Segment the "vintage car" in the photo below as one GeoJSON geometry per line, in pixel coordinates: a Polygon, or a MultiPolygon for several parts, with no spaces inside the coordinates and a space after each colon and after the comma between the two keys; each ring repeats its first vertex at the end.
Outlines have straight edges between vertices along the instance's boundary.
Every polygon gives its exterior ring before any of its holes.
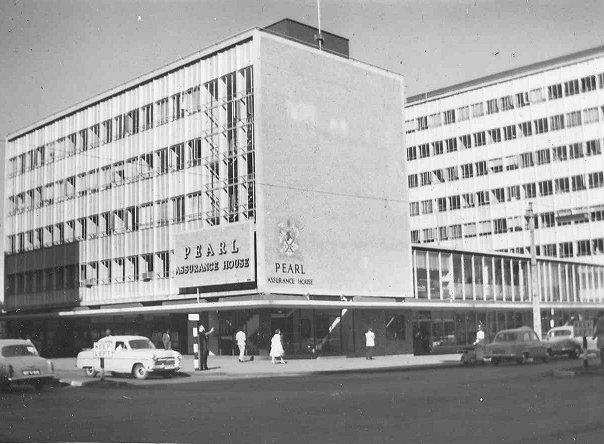
{"type": "Polygon", "coordinates": [[[514,360],[522,364],[538,359],[545,361],[549,359],[546,346],[541,341],[533,329],[527,327],[504,330],[497,333],[493,341],[485,346],[485,358],[490,359],[493,364],[496,365],[505,360],[514,360]]]}
{"type": "Polygon", "coordinates": [[[30,340],[16,339],[0,339],[0,386],[8,386],[11,384],[21,384],[25,383],[32,384],[38,389],[43,387],[45,383],[54,379],[54,367],[51,361],[40,357],[34,345],[30,340]]]}
{"type": "MultiPolygon", "coordinates": [[[[151,373],[169,377],[179,370],[182,358],[181,354],[173,350],[156,349],[153,343],[145,336],[124,336],[108,336],[98,340],[99,348],[106,347],[112,351],[111,356],[104,358],[104,371],[116,374],[131,374],[138,379],[146,379],[151,373]]],[[[94,377],[101,371],[101,359],[94,356],[94,349],[87,349],[82,351],[77,355],[76,366],[82,369],[87,376],[94,377]]]]}
{"type": "MultiPolygon", "coordinates": [[[[583,338],[575,335],[574,328],[571,324],[566,326],[555,327],[549,330],[543,344],[547,347],[548,352],[551,356],[558,355],[567,355],[571,358],[578,358],[581,354],[583,350],[583,338]]],[[[587,339],[587,353],[593,353],[597,352],[597,347],[596,342],[590,335],[587,339]]]]}

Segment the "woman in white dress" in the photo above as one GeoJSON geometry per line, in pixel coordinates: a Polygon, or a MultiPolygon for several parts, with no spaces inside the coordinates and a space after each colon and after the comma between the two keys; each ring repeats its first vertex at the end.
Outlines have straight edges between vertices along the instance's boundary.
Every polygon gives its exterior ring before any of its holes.
{"type": "Polygon", "coordinates": [[[276,359],[280,360],[279,362],[284,364],[286,363],[283,359],[284,351],[281,340],[281,336],[279,328],[277,329],[274,335],[271,340],[271,348],[270,353],[271,359],[273,364],[277,363],[276,359]]]}

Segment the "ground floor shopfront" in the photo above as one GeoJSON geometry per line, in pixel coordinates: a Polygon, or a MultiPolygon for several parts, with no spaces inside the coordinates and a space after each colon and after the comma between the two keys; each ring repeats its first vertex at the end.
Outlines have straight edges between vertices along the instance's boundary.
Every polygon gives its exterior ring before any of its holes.
{"type": "MultiPolygon", "coordinates": [[[[46,317],[8,316],[4,318],[7,337],[31,338],[43,355],[48,357],[73,356],[83,349],[88,348],[109,329],[114,334],[135,334],[149,337],[160,348],[162,332],[169,330],[172,338],[172,348],[189,355],[193,352],[193,329],[197,324],[188,320],[188,313],[198,313],[201,325],[215,329],[210,339],[210,350],[217,355],[233,355],[237,353],[234,337],[239,328],[247,334],[247,353],[255,355],[268,355],[272,336],[276,329],[280,329],[286,355],[290,358],[311,358],[334,355],[360,356],[365,352],[365,333],[370,326],[376,334],[376,354],[401,354],[454,353],[463,346],[474,342],[478,323],[484,324],[489,340],[501,329],[532,325],[532,309],[527,306],[490,308],[486,307],[403,307],[399,304],[383,304],[374,308],[356,307],[352,303],[330,307],[285,307],[213,308],[208,303],[196,310],[194,303],[187,309],[148,313],[129,310],[125,313],[83,315],[77,314],[50,314],[46,317]]],[[[571,318],[594,319],[598,313],[595,307],[568,307],[545,308],[541,310],[543,334],[551,327],[568,323],[571,318]]]]}

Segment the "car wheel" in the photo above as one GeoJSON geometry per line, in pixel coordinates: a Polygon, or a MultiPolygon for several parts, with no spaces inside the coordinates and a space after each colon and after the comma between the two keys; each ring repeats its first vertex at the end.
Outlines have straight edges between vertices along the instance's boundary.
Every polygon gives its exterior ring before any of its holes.
{"type": "Polygon", "coordinates": [[[493,365],[498,366],[500,364],[500,360],[496,358],[493,358],[492,361],[493,365]]]}
{"type": "Polygon", "coordinates": [[[37,380],[33,382],[34,388],[37,390],[42,390],[45,384],[45,381],[43,380],[37,380]]]}
{"type": "Polygon", "coordinates": [[[148,372],[144,365],[140,364],[136,364],[133,369],[133,374],[136,379],[143,380],[147,379],[148,375],[148,372]]]}
{"type": "Polygon", "coordinates": [[[577,348],[569,352],[568,356],[572,359],[578,359],[581,354],[582,349],[581,348],[577,348]]]}
{"type": "Polygon", "coordinates": [[[546,352],[549,357],[553,357],[553,353],[552,349],[547,349],[547,352],[546,352]]]}
{"type": "Polygon", "coordinates": [[[549,353],[546,353],[543,358],[543,362],[545,363],[549,362],[551,357],[549,353]]]}
{"type": "Polygon", "coordinates": [[[92,378],[96,377],[98,373],[93,367],[84,367],[83,370],[85,375],[92,378]]]}
{"type": "Polygon", "coordinates": [[[524,352],[521,357],[517,359],[517,363],[521,365],[527,364],[529,356],[528,353],[524,352]]]}

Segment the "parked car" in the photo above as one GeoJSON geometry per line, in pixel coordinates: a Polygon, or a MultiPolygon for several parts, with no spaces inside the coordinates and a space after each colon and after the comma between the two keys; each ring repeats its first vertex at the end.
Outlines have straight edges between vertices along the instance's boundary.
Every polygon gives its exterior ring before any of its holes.
{"type": "Polygon", "coordinates": [[[521,364],[523,364],[535,359],[548,360],[549,356],[547,352],[547,348],[541,341],[535,332],[530,327],[522,327],[520,328],[503,330],[497,333],[493,341],[485,346],[485,358],[490,359],[493,364],[496,365],[505,360],[514,360],[521,364]]]}
{"type": "Polygon", "coordinates": [[[12,384],[32,384],[39,389],[43,387],[45,383],[54,379],[54,367],[52,361],[40,357],[36,348],[30,340],[16,339],[0,339],[0,385],[5,386],[12,384]]]}
{"type": "MultiPolygon", "coordinates": [[[[131,374],[138,379],[145,379],[151,374],[157,374],[167,377],[171,376],[180,369],[182,357],[177,351],[171,350],[156,349],[150,339],[142,336],[132,336],[109,336],[98,340],[100,344],[109,343],[114,355],[104,358],[104,371],[116,374],[131,374]]],[[[94,358],[94,349],[86,349],[77,355],[76,366],[82,369],[87,376],[94,377],[101,371],[100,358],[94,358]]]]}
{"type": "MultiPolygon", "coordinates": [[[[567,355],[571,358],[578,358],[581,354],[583,350],[583,338],[575,335],[574,328],[572,325],[556,327],[549,330],[544,342],[547,348],[548,352],[551,356],[558,355],[567,355]]],[[[596,339],[595,341],[590,335],[587,339],[587,352],[596,352],[597,350],[596,339]]]]}

